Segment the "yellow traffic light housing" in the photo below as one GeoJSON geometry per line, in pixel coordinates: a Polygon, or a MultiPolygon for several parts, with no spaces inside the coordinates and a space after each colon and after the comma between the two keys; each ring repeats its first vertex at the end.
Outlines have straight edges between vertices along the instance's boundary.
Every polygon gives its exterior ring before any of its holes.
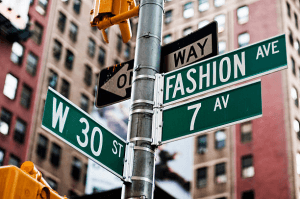
{"type": "Polygon", "coordinates": [[[101,29],[105,41],[108,43],[108,38],[105,32],[105,29],[115,24],[118,24],[121,32],[123,42],[126,43],[129,41],[132,35],[129,20],[130,17],[138,16],[139,6],[136,6],[135,0],[95,0],[94,7],[91,11],[91,26],[97,26],[100,31],[101,29]]]}
{"type": "Polygon", "coordinates": [[[26,161],[21,165],[21,169],[14,166],[6,166],[0,167],[0,199],[59,199],[67,199],[66,197],[62,197],[57,194],[47,183],[42,177],[41,173],[37,170],[32,162],[26,161]]]}

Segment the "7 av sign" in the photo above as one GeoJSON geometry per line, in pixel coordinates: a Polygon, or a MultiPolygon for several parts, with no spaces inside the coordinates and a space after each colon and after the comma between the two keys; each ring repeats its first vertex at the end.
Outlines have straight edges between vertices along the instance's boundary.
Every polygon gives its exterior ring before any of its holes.
{"type": "Polygon", "coordinates": [[[45,104],[44,113],[42,123],[42,128],[51,133],[55,136],[102,166],[120,178],[122,179],[126,142],[117,135],[100,125],[87,114],[78,107],[51,88],[49,87],[45,104]]]}
{"type": "Polygon", "coordinates": [[[287,68],[286,48],[285,35],[280,35],[237,50],[202,61],[180,69],[169,72],[164,75],[164,98],[163,102],[165,106],[188,99],[192,96],[203,94],[210,91],[251,79],[267,74],[287,68]]]}

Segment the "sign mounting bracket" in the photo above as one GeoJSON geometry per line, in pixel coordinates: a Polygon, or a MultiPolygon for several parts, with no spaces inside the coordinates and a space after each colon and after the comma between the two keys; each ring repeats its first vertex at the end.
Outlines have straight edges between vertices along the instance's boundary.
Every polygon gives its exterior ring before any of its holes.
{"type": "Polygon", "coordinates": [[[124,163],[123,174],[123,181],[131,183],[132,182],[131,180],[133,168],[134,149],[135,144],[133,143],[128,142],[126,146],[125,153],[124,163]]]}

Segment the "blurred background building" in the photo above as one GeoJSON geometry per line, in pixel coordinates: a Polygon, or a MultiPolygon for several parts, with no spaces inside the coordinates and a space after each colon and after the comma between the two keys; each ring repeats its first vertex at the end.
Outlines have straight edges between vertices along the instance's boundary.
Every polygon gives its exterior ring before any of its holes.
{"type": "MultiPolygon", "coordinates": [[[[101,69],[132,59],[134,55],[137,24],[138,18],[130,20],[134,36],[128,44],[123,44],[118,26],[107,29],[109,44],[105,43],[99,30],[89,26],[90,17],[89,13],[93,6],[93,0],[1,0],[0,5],[0,159],[0,166],[10,164],[19,166],[26,160],[33,161],[49,184],[61,195],[76,196],[99,191],[106,191],[120,186],[120,182],[96,182],[94,188],[86,180],[88,162],[87,158],[41,128],[42,115],[48,86],[52,87],[85,111],[92,114],[102,124],[107,126],[122,137],[126,138],[127,113],[116,106],[111,106],[98,110],[93,107],[98,74],[101,69]]],[[[183,37],[214,20],[218,22],[219,52],[221,54],[268,38],[282,33],[286,33],[287,47],[288,69],[268,75],[262,78],[263,117],[252,121],[207,133],[197,137],[171,143],[163,148],[171,153],[179,152],[178,157],[167,165],[190,183],[190,193],[185,192],[183,188],[176,182],[165,179],[157,181],[157,185],[171,195],[174,190],[179,190],[177,198],[200,198],[209,199],[240,198],[244,199],[261,198],[300,198],[300,183],[299,179],[300,169],[300,114],[299,110],[300,70],[299,28],[300,0],[166,0],[163,24],[163,45],[183,37]]],[[[125,102],[122,108],[126,110],[128,106],[125,102]]]]}

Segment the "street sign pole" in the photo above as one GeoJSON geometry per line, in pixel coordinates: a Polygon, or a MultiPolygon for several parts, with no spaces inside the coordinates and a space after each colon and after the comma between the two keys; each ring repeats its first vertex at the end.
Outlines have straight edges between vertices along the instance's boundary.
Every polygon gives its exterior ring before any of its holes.
{"type": "Polygon", "coordinates": [[[155,74],[159,72],[160,63],[161,47],[162,15],[163,17],[163,0],[141,0],[140,5],[138,29],[137,33],[136,50],[134,62],[131,101],[131,110],[129,118],[128,133],[130,143],[134,143],[134,149],[132,171],[132,175],[130,178],[131,183],[126,183],[123,185],[122,198],[142,198],[153,199],[154,184],[154,167],[155,163],[154,156],[155,146],[152,146],[152,122],[154,99],[155,74]]]}

